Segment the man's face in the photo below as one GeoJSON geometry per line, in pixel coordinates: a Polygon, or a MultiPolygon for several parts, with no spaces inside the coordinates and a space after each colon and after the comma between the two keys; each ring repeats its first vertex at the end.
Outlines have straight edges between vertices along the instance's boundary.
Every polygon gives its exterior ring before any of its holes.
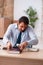
{"type": "Polygon", "coordinates": [[[27,25],[22,22],[18,24],[18,29],[23,32],[26,30],[27,26],[27,25]]]}

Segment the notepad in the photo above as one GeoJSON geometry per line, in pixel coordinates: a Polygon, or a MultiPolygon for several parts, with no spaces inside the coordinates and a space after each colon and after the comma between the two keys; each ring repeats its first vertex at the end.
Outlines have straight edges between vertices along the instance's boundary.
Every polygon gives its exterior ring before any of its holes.
{"type": "Polygon", "coordinates": [[[6,47],[4,47],[3,50],[7,50],[8,53],[13,54],[18,54],[22,52],[18,47],[12,48],[9,50],[8,51],[6,47]]]}
{"type": "Polygon", "coordinates": [[[11,51],[8,51],[9,54],[20,54],[20,51],[16,51],[15,50],[11,51]]]}

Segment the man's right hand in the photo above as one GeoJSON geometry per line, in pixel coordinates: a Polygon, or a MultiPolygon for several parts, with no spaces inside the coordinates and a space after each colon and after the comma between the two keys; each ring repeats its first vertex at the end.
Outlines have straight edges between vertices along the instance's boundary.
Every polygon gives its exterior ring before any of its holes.
{"type": "Polygon", "coordinates": [[[10,42],[7,42],[7,46],[6,44],[7,50],[9,50],[13,47],[12,46],[10,42]]]}

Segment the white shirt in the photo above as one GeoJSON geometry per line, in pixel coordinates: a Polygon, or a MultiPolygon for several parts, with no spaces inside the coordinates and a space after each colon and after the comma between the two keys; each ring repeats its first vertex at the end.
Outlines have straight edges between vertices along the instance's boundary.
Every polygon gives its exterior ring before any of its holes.
{"type": "MultiPolygon", "coordinates": [[[[12,45],[13,46],[14,46],[18,37],[20,31],[18,29],[17,24],[10,24],[3,38],[3,44],[6,45],[8,41],[10,41],[12,45]]],[[[22,31],[21,40],[21,44],[23,42],[27,42],[29,46],[30,45],[36,45],[38,42],[37,36],[35,34],[32,27],[30,26],[28,26],[26,30],[23,32],[22,31]]]]}

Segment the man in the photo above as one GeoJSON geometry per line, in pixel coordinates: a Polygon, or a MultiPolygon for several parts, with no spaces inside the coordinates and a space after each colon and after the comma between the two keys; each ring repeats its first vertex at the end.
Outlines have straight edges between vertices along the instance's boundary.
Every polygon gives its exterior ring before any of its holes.
{"type": "Polygon", "coordinates": [[[9,26],[3,38],[3,42],[5,46],[6,46],[8,50],[13,47],[18,46],[20,50],[22,50],[26,47],[28,46],[31,47],[32,45],[36,45],[38,42],[38,40],[31,26],[29,26],[29,21],[27,17],[26,16],[22,16],[19,20],[18,24],[13,24],[9,25],[9,26]],[[19,38],[19,42],[18,40],[19,38]],[[21,33],[20,34],[20,32],[21,32],[21,33]]]}

